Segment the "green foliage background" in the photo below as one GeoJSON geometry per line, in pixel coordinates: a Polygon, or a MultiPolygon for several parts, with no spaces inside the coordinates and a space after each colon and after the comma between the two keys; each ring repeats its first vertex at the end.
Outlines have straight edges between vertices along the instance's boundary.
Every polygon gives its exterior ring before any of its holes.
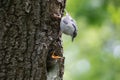
{"type": "Polygon", "coordinates": [[[69,36],[63,35],[64,57],[65,56],[66,57],[65,64],[65,69],[64,80],[120,80],[120,0],[67,0],[67,3],[66,8],[70,15],[76,20],[78,27],[78,34],[74,41],[75,42],[71,42],[71,37],[69,36]]]}

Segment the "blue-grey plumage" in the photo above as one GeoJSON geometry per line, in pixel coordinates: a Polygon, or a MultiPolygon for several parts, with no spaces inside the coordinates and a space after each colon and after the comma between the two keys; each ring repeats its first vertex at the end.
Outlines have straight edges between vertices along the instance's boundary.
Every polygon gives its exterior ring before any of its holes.
{"type": "Polygon", "coordinates": [[[77,35],[77,28],[76,23],[68,13],[66,11],[66,15],[63,17],[62,18],[60,24],[60,28],[63,33],[71,36],[72,38],[72,42],[77,35]]]}

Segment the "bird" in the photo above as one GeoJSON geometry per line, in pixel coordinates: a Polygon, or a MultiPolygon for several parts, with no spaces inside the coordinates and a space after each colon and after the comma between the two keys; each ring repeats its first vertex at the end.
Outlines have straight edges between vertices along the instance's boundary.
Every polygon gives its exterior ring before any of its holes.
{"type": "Polygon", "coordinates": [[[66,13],[66,15],[61,18],[60,26],[60,30],[63,31],[61,32],[72,37],[72,41],[73,43],[74,39],[77,35],[77,30],[78,32],[77,28],[76,21],[69,15],[67,11],[65,11],[66,13]]]}

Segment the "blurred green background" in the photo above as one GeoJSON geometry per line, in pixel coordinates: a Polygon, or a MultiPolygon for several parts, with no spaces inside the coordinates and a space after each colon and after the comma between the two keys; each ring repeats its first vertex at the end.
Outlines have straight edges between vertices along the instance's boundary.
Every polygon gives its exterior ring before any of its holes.
{"type": "Polygon", "coordinates": [[[63,39],[64,55],[66,57],[65,62],[65,67],[64,80],[120,80],[120,0],[67,0],[66,8],[70,15],[76,20],[78,27],[78,34],[74,41],[75,42],[71,42],[71,37],[69,36],[63,35],[63,39]]]}

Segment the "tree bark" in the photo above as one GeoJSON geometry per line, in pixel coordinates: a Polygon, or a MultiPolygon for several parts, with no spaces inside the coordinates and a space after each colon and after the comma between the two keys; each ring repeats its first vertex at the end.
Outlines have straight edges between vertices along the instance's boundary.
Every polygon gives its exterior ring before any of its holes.
{"type": "Polygon", "coordinates": [[[62,55],[63,51],[60,38],[61,38],[60,28],[60,24],[61,16],[63,16],[65,5],[66,0],[0,0],[0,80],[63,80],[64,66],[64,58],[63,55],[62,55]],[[55,54],[63,57],[63,58],[58,59],[54,59],[50,57],[54,52],[55,54]]]}

